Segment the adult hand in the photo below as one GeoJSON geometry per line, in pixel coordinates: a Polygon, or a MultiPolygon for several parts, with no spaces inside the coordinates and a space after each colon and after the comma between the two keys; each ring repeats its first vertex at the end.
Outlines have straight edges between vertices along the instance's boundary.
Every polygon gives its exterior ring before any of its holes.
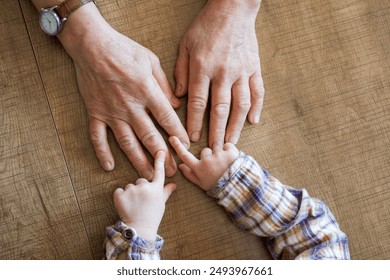
{"type": "Polygon", "coordinates": [[[176,85],[175,95],[181,98],[188,90],[188,106],[187,129],[191,140],[196,141],[200,140],[204,113],[208,102],[210,89],[211,108],[209,132],[209,146],[222,145],[225,140],[236,144],[247,117],[251,125],[259,122],[263,102],[264,90],[255,27],[255,21],[260,5],[261,0],[234,0],[230,1],[218,0],[209,0],[204,8],[195,19],[182,39],[179,48],[179,53],[175,69],[176,85]]]}
{"type": "Polygon", "coordinates": [[[98,159],[105,170],[112,170],[114,166],[114,159],[107,141],[107,127],[111,128],[119,145],[141,177],[149,179],[153,178],[153,168],[146,156],[143,146],[153,155],[158,151],[162,150],[167,154],[166,169],[167,176],[173,176],[176,171],[176,164],[168,149],[162,136],[156,128],[150,115],[154,117],[162,128],[170,135],[176,135],[189,147],[189,140],[186,132],[172,106],[177,109],[180,105],[180,101],[174,95],[170,84],[160,65],[158,58],[152,52],[116,31],[104,20],[94,5],[90,3],[80,8],[71,15],[58,37],[74,61],[79,88],[88,113],[91,139],[98,159]]]}
{"type": "Polygon", "coordinates": [[[155,171],[152,181],[150,182],[143,178],[138,179],[134,184],[130,184],[125,187],[125,189],[120,188],[116,189],[113,196],[114,204],[122,221],[129,226],[135,229],[140,236],[147,240],[155,240],[157,231],[165,211],[165,204],[172,192],[176,189],[176,185],[172,183],[168,184],[164,187],[164,182],[165,178],[164,169],[165,152],[160,151],[156,154],[155,163],[155,171]]]}
{"type": "Polygon", "coordinates": [[[221,147],[216,145],[213,149],[207,148],[203,149],[200,154],[200,160],[190,153],[177,137],[171,136],[169,141],[183,163],[179,164],[179,168],[187,179],[198,186],[207,191],[214,187],[223,174],[229,167],[239,156],[239,152],[233,143],[226,143],[221,147]]]}

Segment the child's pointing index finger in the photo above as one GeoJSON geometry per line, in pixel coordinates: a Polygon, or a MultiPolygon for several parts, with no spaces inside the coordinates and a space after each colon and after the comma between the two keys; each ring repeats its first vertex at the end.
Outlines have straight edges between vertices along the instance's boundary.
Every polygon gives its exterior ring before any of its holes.
{"type": "Polygon", "coordinates": [[[156,154],[154,164],[154,171],[153,180],[154,182],[159,181],[164,181],[165,177],[164,162],[165,162],[166,154],[164,151],[158,151],[156,154]]]}
{"type": "Polygon", "coordinates": [[[182,161],[184,163],[189,167],[192,169],[193,166],[198,163],[198,159],[188,151],[178,138],[175,136],[171,136],[169,139],[169,141],[172,146],[175,150],[177,154],[182,161]]]}

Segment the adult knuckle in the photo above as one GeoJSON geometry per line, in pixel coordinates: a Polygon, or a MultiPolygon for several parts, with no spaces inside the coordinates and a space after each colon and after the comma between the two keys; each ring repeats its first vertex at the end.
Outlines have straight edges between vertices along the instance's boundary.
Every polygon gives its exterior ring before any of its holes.
{"type": "Polygon", "coordinates": [[[128,151],[133,150],[136,146],[136,140],[132,137],[128,135],[126,135],[119,137],[117,140],[120,147],[123,151],[128,151]]]}
{"type": "Polygon", "coordinates": [[[215,114],[217,117],[221,117],[225,116],[229,113],[230,107],[229,103],[225,102],[222,102],[218,103],[213,106],[213,110],[215,114]]]}
{"type": "Polygon", "coordinates": [[[148,132],[141,137],[141,141],[143,145],[151,147],[157,147],[159,144],[159,137],[158,133],[154,132],[155,131],[152,131],[148,132]]]}
{"type": "Polygon", "coordinates": [[[193,97],[188,101],[189,107],[193,108],[192,109],[195,113],[202,112],[206,109],[207,105],[207,101],[200,97],[193,97]]]}
{"type": "Polygon", "coordinates": [[[92,140],[93,144],[97,145],[101,145],[103,144],[103,140],[104,140],[102,136],[99,133],[93,132],[90,134],[91,142],[92,140]]]}
{"type": "Polygon", "coordinates": [[[90,137],[96,153],[98,153],[98,154],[107,152],[105,142],[105,140],[100,134],[96,133],[91,133],[90,137]]]}
{"type": "Polygon", "coordinates": [[[171,110],[165,112],[160,114],[157,120],[160,125],[166,128],[172,128],[174,125],[175,112],[171,110]]]}
{"type": "Polygon", "coordinates": [[[236,106],[237,104],[237,109],[240,111],[248,111],[250,109],[251,105],[251,104],[250,100],[246,98],[243,98],[238,100],[236,106]]]}
{"type": "Polygon", "coordinates": [[[191,61],[196,67],[203,66],[204,64],[204,57],[199,55],[195,55],[192,57],[192,61],[191,61]]]}

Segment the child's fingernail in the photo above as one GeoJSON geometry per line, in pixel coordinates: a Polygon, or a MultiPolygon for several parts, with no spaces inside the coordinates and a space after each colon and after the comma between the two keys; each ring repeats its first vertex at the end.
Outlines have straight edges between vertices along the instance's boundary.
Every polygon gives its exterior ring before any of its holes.
{"type": "Polygon", "coordinates": [[[191,135],[191,141],[196,142],[200,140],[200,132],[193,132],[191,135]]]}
{"type": "Polygon", "coordinates": [[[191,148],[190,147],[190,143],[186,142],[182,142],[182,143],[186,148],[187,149],[191,148]]]}
{"type": "Polygon", "coordinates": [[[229,142],[233,144],[237,144],[238,140],[238,137],[236,136],[231,136],[228,141],[229,142]]]}

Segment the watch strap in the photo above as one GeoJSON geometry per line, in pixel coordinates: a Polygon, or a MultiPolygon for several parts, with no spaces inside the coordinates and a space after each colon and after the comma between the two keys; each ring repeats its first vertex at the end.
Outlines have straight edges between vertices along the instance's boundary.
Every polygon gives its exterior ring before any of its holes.
{"type": "Polygon", "coordinates": [[[93,0],[65,0],[65,1],[58,5],[55,9],[58,15],[63,19],[67,19],[71,13],[72,13],[77,10],[77,9],[90,2],[96,2],[93,0]]]}

